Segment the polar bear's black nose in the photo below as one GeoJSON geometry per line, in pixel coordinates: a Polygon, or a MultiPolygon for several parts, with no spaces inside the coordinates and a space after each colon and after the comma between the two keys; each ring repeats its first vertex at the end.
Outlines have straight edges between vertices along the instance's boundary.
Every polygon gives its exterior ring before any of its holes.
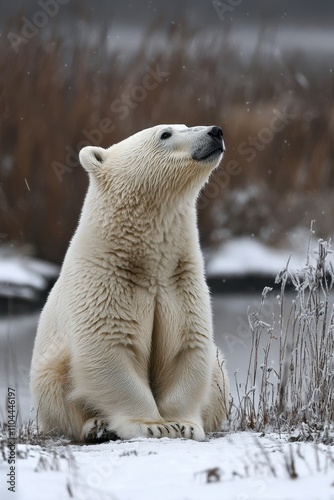
{"type": "Polygon", "coordinates": [[[221,140],[223,136],[223,132],[221,128],[217,126],[213,126],[209,132],[208,131],[208,135],[212,136],[214,138],[218,138],[216,139],[221,140]]]}

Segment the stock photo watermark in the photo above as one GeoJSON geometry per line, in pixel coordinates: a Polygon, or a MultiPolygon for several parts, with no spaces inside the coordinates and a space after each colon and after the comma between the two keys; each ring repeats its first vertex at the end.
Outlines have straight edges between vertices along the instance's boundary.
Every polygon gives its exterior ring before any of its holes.
{"type": "MultiPolygon", "coordinates": [[[[273,115],[269,121],[268,125],[261,128],[255,136],[250,136],[239,144],[236,151],[249,163],[255,160],[258,153],[263,151],[273,140],[276,134],[282,131],[296,116],[285,107],[282,111],[275,109],[273,111],[273,115]]],[[[207,186],[205,191],[200,198],[197,205],[198,210],[205,209],[209,204],[211,200],[217,197],[221,190],[227,188],[231,181],[231,178],[240,175],[243,171],[242,167],[239,161],[233,159],[228,161],[222,168],[218,169],[214,177],[207,186]]]]}
{"type": "Polygon", "coordinates": [[[15,493],[16,489],[16,395],[15,388],[8,387],[7,398],[7,408],[8,442],[8,457],[7,461],[9,466],[9,470],[7,474],[7,487],[8,491],[15,493]]]}
{"type": "MultiPolygon", "coordinates": [[[[111,111],[119,120],[124,120],[130,115],[131,111],[139,106],[139,104],[145,100],[149,92],[155,89],[169,76],[168,72],[162,70],[158,63],[155,68],[148,66],[146,68],[146,74],[143,79],[141,85],[134,86],[128,93],[124,93],[118,98],[113,101],[110,106],[111,111]]],[[[95,145],[99,146],[102,142],[105,135],[112,133],[117,128],[110,118],[104,117],[98,122],[98,126],[90,130],[83,129],[82,134],[86,139],[78,143],[75,150],[67,144],[66,151],[65,163],[61,163],[56,161],[52,162],[52,167],[59,182],[62,182],[65,173],[71,173],[79,164],[78,151],[86,146],[95,145]]]]}
{"type": "Polygon", "coordinates": [[[296,115],[288,111],[287,106],[281,111],[274,109],[272,118],[269,121],[268,126],[261,128],[256,136],[250,136],[244,141],[239,144],[238,149],[239,154],[245,156],[246,161],[251,162],[256,158],[258,152],[264,150],[268,144],[270,144],[274,138],[275,134],[282,131],[291,121],[296,115]]]}
{"type": "Polygon", "coordinates": [[[102,500],[106,498],[109,500],[116,500],[116,496],[111,493],[106,493],[101,489],[104,483],[117,473],[117,468],[121,466],[123,461],[122,455],[116,455],[115,453],[111,452],[109,456],[105,456],[103,462],[96,463],[91,461],[89,457],[83,456],[81,458],[81,466],[85,472],[82,475],[77,483],[72,486],[75,492],[75,497],[79,500],[93,500],[97,499],[102,500]]]}
{"type": "Polygon", "coordinates": [[[234,11],[236,7],[240,6],[243,2],[245,0],[226,0],[228,1],[212,0],[212,4],[220,20],[222,21],[226,18],[225,17],[226,14],[230,14],[234,11]]]}
{"type": "Polygon", "coordinates": [[[20,33],[10,32],[6,35],[13,50],[17,54],[21,45],[25,45],[38,34],[40,30],[46,27],[50,20],[56,16],[60,10],[60,6],[64,6],[70,2],[70,0],[39,0],[37,3],[41,10],[36,11],[30,19],[24,16],[21,19],[22,25],[20,33]]]}

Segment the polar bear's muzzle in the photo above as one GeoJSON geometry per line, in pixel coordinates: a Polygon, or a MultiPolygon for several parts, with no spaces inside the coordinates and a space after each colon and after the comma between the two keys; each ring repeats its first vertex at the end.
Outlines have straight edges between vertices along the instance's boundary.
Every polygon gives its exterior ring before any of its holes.
{"type": "Polygon", "coordinates": [[[197,142],[196,143],[195,149],[192,155],[192,159],[199,161],[209,161],[211,162],[218,159],[225,151],[225,145],[223,139],[223,133],[221,128],[217,126],[212,126],[206,127],[204,131],[198,132],[200,134],[197,142]]]}

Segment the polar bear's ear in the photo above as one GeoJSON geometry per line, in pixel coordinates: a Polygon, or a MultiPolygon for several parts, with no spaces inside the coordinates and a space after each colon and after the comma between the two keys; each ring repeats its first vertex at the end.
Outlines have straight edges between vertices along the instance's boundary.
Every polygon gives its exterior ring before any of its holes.
{"type": "Polygon", "coordinates": [[[86,171],[92,173],[100,171],[106,156],[106,151],[104,148],[96,146],[87,146],[80,150],[79,156],[80,164],[84,167],[86,171]]]}

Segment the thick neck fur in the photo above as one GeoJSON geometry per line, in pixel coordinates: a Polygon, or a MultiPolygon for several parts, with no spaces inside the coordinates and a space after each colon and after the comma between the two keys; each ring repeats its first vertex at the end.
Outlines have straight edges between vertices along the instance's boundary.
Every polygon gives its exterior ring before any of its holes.
{"type": "Polygon", "coordinates": [[[87,193],[78,227],[70,246],[76,248],[77,253],[89,258],[110,255],[112,259],[114,255],[126,259],[139,260],[152,265],[151,259],[156,260],[163,253],[167,255],[175,255],[174,248],[178,248],[180,256],[195,246],[189,242],[198,241],[197,233],[195,205],[196,201],[195,192],[176,200],[163,197],[159,201],[157,197],[149,199],[143,195],[131,196],[127,192],[122,201],[122,196],[113,197],[112,190],[101,188],[96,180],[92,180],[87,193]]]}

